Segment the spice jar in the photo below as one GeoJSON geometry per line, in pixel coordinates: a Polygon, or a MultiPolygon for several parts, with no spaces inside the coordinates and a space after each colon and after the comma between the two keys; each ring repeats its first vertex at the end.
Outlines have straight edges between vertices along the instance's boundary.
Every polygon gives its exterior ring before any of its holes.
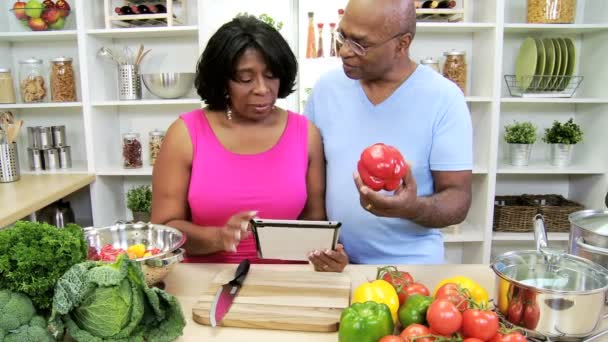
{"type": "Polygon", "coordinates": [[[60,57],[51,60],[50,82],[51,94],[51,98],[53,102],[76,102],[75,79],[72,64],[72,58],[60,57]]]}
{"type": "Polygon", "coordinates": [[[164,139],[165,131],[155,130],[149,132],[149,145],[150,161],[150,165],[154,165],[160,151],[161,146],[164,139]]]}
{"type": "Polygon", "coordinates": [[[574,23],[575,19],[576,0],[527,0],[527,23],[574,23]]]}
{"type": "Polygon", "coordinates": [[[122,135],[122,144],[123,164],[124,168],[140,168],[143,166],[142,159],[142,147],[139,133],[130,132],[122,135]]]}
{"type": "Polygon", "coordinates": [[[0,68],[0,103],[5,104],[14,103],[16,102],[12,76],[11,74],[11,70],[6,68],[0,68]]]}
{"type": "Polygon", "coordinates": [[[24,103],[29,103],[42,102],[46,95],[46,91],[42,59],[31,58],[19,61],[20,67],[19,73],[20,83],[20,92],[21,98],[24,103]]]}
{"type": "Polygon", "coordinates": [[[465,51],[460,51],[453,50],[451,51],[443,53],[446,58],[443,68],[443,75],[452,81],[457,84],[464,94],[466,94],[467,76],[467,68],[465,56],[465,51]]]}
{"type": "Polygon", "coordinates": [[[432,58],[432,57],[428,57],[421,60],[420,59],[420,64],[423,65],[427,66],[431,68],[437,72],[440,73],[439,65],[439,61],[432,58]]]}

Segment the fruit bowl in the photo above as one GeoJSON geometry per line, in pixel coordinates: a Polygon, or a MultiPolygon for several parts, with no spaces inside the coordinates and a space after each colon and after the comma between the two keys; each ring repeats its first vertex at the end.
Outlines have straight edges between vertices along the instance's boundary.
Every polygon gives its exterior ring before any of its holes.
{"type": "Polygon", "coordinates": [[[71,26],[70,19],[71,8],[69,4],[66,0],[58,0],[54,2],[51,0],[40,1],[36,0],[31,0],[27,2],[19,1],[14,2],[11,12],[14,17],[20,22],[20,25],[33,31],[63,30],[65,28],[71,26]]]}

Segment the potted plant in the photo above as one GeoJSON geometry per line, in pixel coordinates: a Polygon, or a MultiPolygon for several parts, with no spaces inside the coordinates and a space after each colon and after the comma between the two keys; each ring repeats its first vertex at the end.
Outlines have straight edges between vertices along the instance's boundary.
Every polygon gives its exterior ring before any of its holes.
{"type": "Polygon", "coordinates": [[[571,158],[574,145],[583,140],[583,133],[579,125],[573,122],[572,118],[565,123],[561,123],[558,121],[554,121],[552,127],[545,129],[545,134],[543,138],[543,141],[551,145],[551,164],[557,166],[563,167],[569,165],[571,158]]]}
{"type": "Polygon", "coordinates": [[[527,166],[529,162],[532,146],[536,140],[537,135],[536,132],[536,127],[530,122],[520,122],[514,121],[513,125],[506,125],[504,139],[509,144],[510,154],[510,163],[515,166],[527,166]]]}
{"type": "Polygon", "coordinates": [[[132,212],[134,221],[150,222],[150,218],[152,195],[152,191],[151,186],[147,185],[131,188],[127,193],[127,206],[132,212]]]}

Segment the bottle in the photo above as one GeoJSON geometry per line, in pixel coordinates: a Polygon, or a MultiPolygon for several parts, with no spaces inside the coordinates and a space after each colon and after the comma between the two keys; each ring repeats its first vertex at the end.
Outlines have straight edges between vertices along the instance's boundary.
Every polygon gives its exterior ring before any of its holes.
{"type": "Polygon", "coordinates": [[[335,32],[336,23],[331,23],[329,24],[330,28],[330,32],[331,36],[330,43],[330,57],[335,57],[336,55],[336,49],[335,32]]]}
{"type": "Polygon", "coordinates": [[[12,75],[11,74],[11,70],[7,68],[0,68],[0,103],[4,104],[15,103],[16,101],[12,75]]]}
{"type": "Polygon", "coordinates": [[[138,5],[137,7],[140,14],[152,14],[152,12],[149,8],[148,6],[144,5],[138,5]]]}
{"type": "Polygon", "coordinates": [[[438,7],[439,3],[439,1],[433,0],[427,0],[429,1],[425,1],[422,5],[422,8],[433,9],[438,7]]]}
{"type": "MultiPolygon", "coordinates": [[[[338,12],[338,22],[340,22],[341,21],[344,14],[344,9],[339,9],[338,12]]],[[[340,47],[341,49],[342,45],[340,42],[336,41],[336,54],[339,55],[340,47]]]]}
{"type": "Polygon", "coordinates": [[[131,15],[135,14],[130,6],[124,6],[120,7],[116,7],[115,9],[115,12],[120,15],[131,15]]]}
{"type": "Polygon", "coordinates": [[[318,45],[316,57],[319,58],[323,57],[324,53],[323,46],[323,28],[324,24],[323,23],[319,23],[317,24],[318,30],[318,45]]]}
{"type": "Polygon", "coordinates": [[[156,13],[160,14],[165,13],[167,13],[167,10],[165,6],[161,4],[159,4],[151,6],[151,10],[156,13]]]}
{"type": "Polygon", "coordinates": [[[316,44],[315,40],[314,17],[314,12],[308,12],[308,35],[307,39],[306,58],[315,58],[316,56],[316,44]]]}
{"type": "Polygon", "coordinates": [[[440,1],[437,7],[438,8],[445,9],[454,8],[456,5],[456,1],[454,0],[443,0],[441,1],[440,1]]]}

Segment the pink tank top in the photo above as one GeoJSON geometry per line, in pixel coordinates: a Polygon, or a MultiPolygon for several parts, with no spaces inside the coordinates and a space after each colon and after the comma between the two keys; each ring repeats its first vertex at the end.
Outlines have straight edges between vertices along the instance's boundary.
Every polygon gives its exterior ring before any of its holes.
{"type": "MultiPolygon", "coordinates": [[[[297,219],[304,208],[307,199],[306,184],[306,177],[308,165],[308,121],[304,116],[289,112],[286,127],[278,142],[269,150],[256,154],[246,155],[234,153],[224,148],[211,128],[202,108],[179,116],[188,128],[193,147],[193,157],[188,196],[188,201],[193,223],[201,226],[216,227],[223,227],[231,216],[239,212],[257,210],[259,218],[274,219],[297,219]]],[[[282,263],[279,261],[258,259],[254,239],[252,234],[248,239],[240,241],[236,253],[220,252],[211,255],[187,257],[188,262],[238,263],[247,257],[252,263],[282,263]]]]}

